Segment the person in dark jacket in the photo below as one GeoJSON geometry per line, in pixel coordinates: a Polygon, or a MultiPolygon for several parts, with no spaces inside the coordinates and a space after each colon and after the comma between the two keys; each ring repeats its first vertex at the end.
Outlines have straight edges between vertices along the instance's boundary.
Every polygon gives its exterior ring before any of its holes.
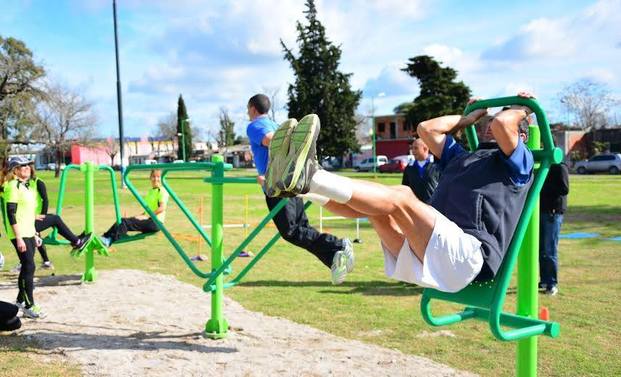
{"type": "Polygon", "coordinates": [[[21,326],[21,322],[17,315],[19,311],[19,307],[18,306],[4,301],[0,301],[0,331],[11,331],[19,329],[21,326]]]}
{"type": "Polygon", "coordinates": [[[547,176],[540,194],[540,245],[539,252],[540,274],[540,280],[539,287],[545,289],[545,293],[549,295],[556,295],[558,292],[558,246],[560,230],[563,220],[563,216],[567,208],[567,196],[569,192],[569,176],[568,167],[563,163],[552,165],[547,176]]]}
{"type": "Polygon", "coordinates": [[[402,179],[402,185],[410,187],[418,199],[428,204],[437,185],[439,177],[439,171],[434,163],[432,155],[429,153],[429,149],[422,139],[418,138],[413,141],[411,145],[411,151],[415,159],[410,162],[404,171],[402,179]]]}

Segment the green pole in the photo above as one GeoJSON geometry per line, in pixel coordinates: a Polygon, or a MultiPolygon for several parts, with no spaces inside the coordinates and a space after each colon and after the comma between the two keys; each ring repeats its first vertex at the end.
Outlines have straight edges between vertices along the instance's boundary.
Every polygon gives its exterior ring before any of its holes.
{"type": "MultiPolygon", "coordinates": [[[[80,170],[84,172],[85,178],[85,199],[84,203],[85,211],[85,234],[94,233],[94,200],[95,196],[94,189],[94,174],[99,168],[91,162],[86,162],[80,166],[80,170]]],[[[93,235],[86,245],[80,250],[73,249],[72,255],[77,256],[85,254],[85,271],[82,277],[82,281],[87,282],[91,282],[95,281],[97,275],[94,264],[94,252],[96,251],[101,255],[108,256],[109,254],[99,237],[93,235]]]]}
{"type": "MultiPolygon", "coordinates": [[[[215,272],[223,264],[223,183],[217,181],[224,177],[224,168],[223,157],[220,155],[213,155],[212,160],[215,165],[211,175],[215,181],[211,183],[212,191],[212,233],[211,258],[212,268],[215,272]]],[[[217,339],[225,337],[228,329],[228,324],[223,315],[223,275],[219,274],[215,281],[215,289],[211,294],[211,317],[206,324],[205,329],[206,336],[210,338],[217,339]]]]}
{"type": "MultiPolygon", "coordinates": [[[[539,265],[538,261],[539,247],[539,200],[537,197],[532,214],[518,258],[517,295],[517,314],[534,318],[538,318],[538,283],[539,265]]],[[[533,336],[518,341],[517,348],[517,356],[516,375],[519,377],[535,377],[537,374],[537,337],[533,336]]],[[[540,149],[541,135],[540,137],[539,127],[531,125],[529,128],[529,139],[527,143],[528,147],[532,150],[540,149]]],[[[534,169],[538,169],[537,165],[534,169]]]]}
{"type": "MultiPolygon", "coordinates": [[[[94,173],[96,168],[92,162],[86,162],[81,168],[85,175],[85,234],[92,233],[94,229],[94,173]]],[[[96,276],[96,271],[94,265],[94,252],[92,248],[87,248],[85,255],[85,272],[82,278],[83,281],[91,282],[95,280],[96,276]]]]}
{"type": "Polygon", "coordinates": [[[116,224],[120,224],[122,217],[121,218],[120,202],[118,194],[115,172],[110,166],[103,164],[99,165],[99,170],[106,170],[110,173],[112,194],[115,211],[116,224]]]}
{"type": "Polygon", "coordinates": [[[181,138],[182,158],[185,163],[186,161],[186,157],[185,138],[185,123],[189,120],[186,118],[180,120],[181,132],[180,134],[181,138]]]}
{"type": "MultiPolygon", "coordinates": [[[[61,217],[67,178],[67,177],[70,170],[74,169],[79,170],[80,166],[71,164],[66,166],[61,175],[59,189],[59,193],[57,203],[56,214],[61,217]]],[[[68,241],[58,239],[58,232],[56,228],[53,228],[52,232],[47,238],[46,243],[53,244],[68,244],[68,241]]]]}
{"type": "Polygon", "coordinates": [[[375,119],[373,116],[371,133],[372,139],[372,155],[373,173],[376,174],[377,157],[376,156],[376,144],[375,123],[375,119]]]}

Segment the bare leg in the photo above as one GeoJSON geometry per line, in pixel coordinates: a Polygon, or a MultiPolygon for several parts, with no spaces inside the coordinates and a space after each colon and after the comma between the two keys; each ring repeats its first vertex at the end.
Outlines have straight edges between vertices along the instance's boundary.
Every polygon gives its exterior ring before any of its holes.
{"type": "Polygon", "coordinates": [[[345,204],[338,203],[332,200],[331,200],[322,207],[337,215],[349,218],[362,218],[367,217],[367,215],[357,211],[345,204]]]}
{"type": "Polygon", "coordinates": [[[380,240],[392,255],[397,258],[399,254],[405,238],[405,236],[392,216],[379,216],[377,217],[371,217],[368,219],[379,236],[380,240]]]}
{"type": "MultiPolygon", "coordinates": [[[[432,207],[420,201],[413,193],[409,187],[403,186],[388,186],[366,181],[345,179],[340,178],[336,181],[340,184],[347,184],[351,186],[352,197],[344,204],[356,212],[371,217],[391,216],[408,240],[418,259],[423,260],[428,241],[432,233],[435,222],[436,214],[432,207]]],[[[315,192],[321,195],[330,196],[329,190],[315,192]]],[[[332,174],[327,172],[323,174],[332,174]]]]}

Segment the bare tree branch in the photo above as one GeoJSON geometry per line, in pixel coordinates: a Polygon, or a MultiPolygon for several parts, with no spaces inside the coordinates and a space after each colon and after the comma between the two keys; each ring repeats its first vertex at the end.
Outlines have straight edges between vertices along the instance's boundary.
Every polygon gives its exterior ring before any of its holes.
{"type": "Polygon", "coordinates": [[[559,94],[559,99],[562,105],[567,111],[573,115],[578,126],[585,131],[589,131],[594,128],[599,128],[606,127],[608,114],[611,108],[616,102],[605,85],[588,79],[583,79],[566,86],[559,94]]]}
{"type": "Polygon", "coordinates": [[[38,102],[35,114],[35,122],[38,128],[38,132],[43,135],[47,143],[56,153],[56,176],[58,176],[62,157],[71,144],[73,140],[86,141],[92,137],[97,118],[93,111],[92,104],[80,94],[69,88],[57,83],[47,82],[44,87],[45,96],[38,102]]]}

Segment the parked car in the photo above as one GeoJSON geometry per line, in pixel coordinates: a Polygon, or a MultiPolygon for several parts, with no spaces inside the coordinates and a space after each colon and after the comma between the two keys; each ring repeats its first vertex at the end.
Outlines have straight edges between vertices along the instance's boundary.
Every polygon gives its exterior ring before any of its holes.
{"type": "Polygon", "coordinates": [[[614,154],[610,153],[603,154],[597,155],[588,160],[582,161],[577,162],[574,167],[576,172],[580,174],[585,174],[595,172],[608,172],[611,174],[618,174],[621,170],[621,154],[617,153],[614,154]]]}
{"type": "Polygon", "coordinates": [[[378,170],[382,173],[395,172],[403,173],[403,172],[411,160],[415,159],[413,155],[403,155],[401,156],[397,156],[390,160],[385,164],[380,166],[378,170]]]}
{"type": "Polygon", "coordinates": [[[338,159],[334,157],[326,157],[322,159],[321,165],[324,169],[329,170],[334,170],[340,168],[340,164],[338,159]]]}
{"type": "Polygon", "coordinates": [[[381,166],[387,163],[388,162],[388,158],[384,155],[378,155],[377,157],[376,155],[377,162],[375,163],[373,158],[368,158],[362,161],[361,161],[359,165],[355,167],[355,170],[360,171],[373,171],[373,167],[374,165],[379,168],[381,166]]]}

